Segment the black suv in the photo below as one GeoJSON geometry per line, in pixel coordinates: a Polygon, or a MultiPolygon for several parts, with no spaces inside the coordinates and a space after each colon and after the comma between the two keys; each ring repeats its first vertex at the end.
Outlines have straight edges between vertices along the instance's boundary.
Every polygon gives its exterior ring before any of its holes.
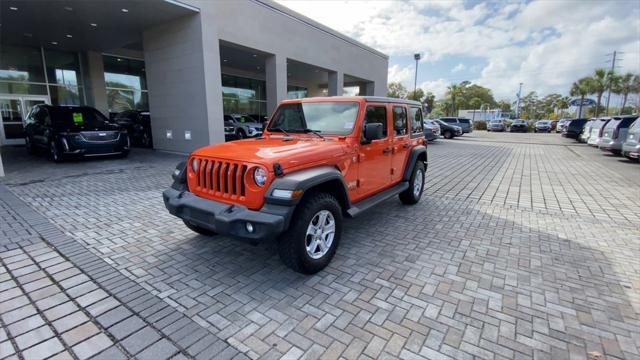
{"type": "Polygon", "coordinates": [[[114,118],[114,122],[121,126],[127,131],[132,143],[132,144],[148,148],[152,148],[153,146],[150,113],[148,111],[130,110],[129,110],[118,113],[114,118]]]}
{"type": "Polygon", "coordinates": [[[461,127],[456,125],[449,124],[439,119],[436,120],[441,129],[441,133],[444,137],[446,139],[451,139],[454,137],[461,136],[463,135],[463,131],[461,127]]]}
{"type": "Polygon", "coordinates": [[[68,157],[89,157],[93,156],[116,155],[126,156],[130,148],[130,141],[125,129],[118,125],[109,122],[107,118],[94,108],[85,106],[67,106],[35,105],[25,120],[25,139],[27,150],[32,153],[39,149],[47,150],[51,160],[58,162],[68,157]]]}
{"type": "Polygon", "coordinates": [[[564,125],[562,132],[562,136],[569,138],[572,138],[578,140],[581,133],[584,127],[589,120],[590,119],[573,119],[564,125]]]}

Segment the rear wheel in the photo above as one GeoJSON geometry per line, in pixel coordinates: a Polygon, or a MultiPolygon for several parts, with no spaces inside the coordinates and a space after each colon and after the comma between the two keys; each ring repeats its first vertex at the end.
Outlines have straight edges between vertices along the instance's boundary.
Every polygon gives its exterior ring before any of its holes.
{"type": "Polygon", "coordinates": [[[325,268],[334,256],[340,240],[342,231],[342,211],[338,202],[333,196],[325,193],[312,193],[299,204],[293,217],[290,228],[279,242],[278,249],[280,257],[286,266],[297,272],[308,274],[313,274],[325,268]]]}
{"type": "Polygon", "coordinates": [[[184,223],[186,227],[195,232],[202,235],[207,236],[212,236],[217,235],[217,233],[213,231],[203,228],[192,223],[186,220],[183,220],[184,223]]]}
{"type": "Polygon", "coordinates": [[[409,182],[409,188],[399,194],[399,198],[402,203],[408,205],[412,205],[418,203],[421,198],[424,189],[425,169],[423,162],[419,161],[415,165],[411,176],[409,182]]]}
{"type": "Polygon", "coordinates": [[[447,130],[448,131],[445,131],[443,135],[446,139],[450,139],[453,138],[453,134],[452,132],[447,130]]]}
{"type": "Polygon", "coordinates": [[[238,130],[237,134],[238,140],[242,140],[242,139],[246,138],[246,134],[242,130],[238,130]]]}

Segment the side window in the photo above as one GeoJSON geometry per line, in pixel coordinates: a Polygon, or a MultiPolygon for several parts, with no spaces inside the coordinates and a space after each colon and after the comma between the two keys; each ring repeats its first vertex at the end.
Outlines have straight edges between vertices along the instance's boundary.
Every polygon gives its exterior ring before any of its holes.
{"type": "Polygon", "coordinates": [[[449,124],[453,124],[457,123],[457,120],[456,119],[448,118],[443,118],[442,120],[447,123],[449,124]]]}
{"type": "Polygon", "coordinates": [[[422,135],[423,133],[423,124],[422,111],[420,108],[416,107],[411,107],[410,110],[411,132],[414,136],[415,134],[422,135]]]}
{"type": "Polygon", "coordinates": [[[364,124],[375,123],[381,123],[383,126],[382,134],[383,132],[383,137],[387,137],[387,111],[386,106],[367,106],[364,120],[364,124]]]}
{"type": "Polygon", "coordinates": [[[407,135],[408,133],[407,112],[405,106],[393,106],[393,116],[394,132],[395,136],[407,135]]]}
{"type": "Polygon", "coordinates": [[[46,110],[42,108],[37,108],[36,112],[35,110],[32,116],[33,122],[34,122],[39,125],[43,125],[45,120],[46,114],[46,110]]]}

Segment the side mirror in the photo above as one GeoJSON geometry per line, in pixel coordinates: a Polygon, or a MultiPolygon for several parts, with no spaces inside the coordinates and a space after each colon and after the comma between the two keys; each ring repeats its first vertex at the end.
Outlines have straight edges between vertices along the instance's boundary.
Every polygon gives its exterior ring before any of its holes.
{"type": "Polygon", "coordinates": [[[369,123],[364,125],[364,137],[365,143],[369,143],[373,141],[374,140],[382,139],[383,138],[383,134],[382,132],[383,128],[383,124],[379,123],[369,123]]]}

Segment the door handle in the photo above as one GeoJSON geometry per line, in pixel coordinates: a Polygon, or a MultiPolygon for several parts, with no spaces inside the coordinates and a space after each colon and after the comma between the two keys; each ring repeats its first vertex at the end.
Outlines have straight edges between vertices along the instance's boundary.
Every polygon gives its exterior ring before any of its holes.
{"type": "Polygon", "coordinates": [[[407,149],[411,146],[407,143],[405,143],[404,145],[403,143],[403,148],[406,149],[407,149]]]}
{"type": "Polygon", "coordinates": [[[392,151],[391,147],[387,147],[383,149],[383,153],[386,154],[391,152],[392,151]]]}

